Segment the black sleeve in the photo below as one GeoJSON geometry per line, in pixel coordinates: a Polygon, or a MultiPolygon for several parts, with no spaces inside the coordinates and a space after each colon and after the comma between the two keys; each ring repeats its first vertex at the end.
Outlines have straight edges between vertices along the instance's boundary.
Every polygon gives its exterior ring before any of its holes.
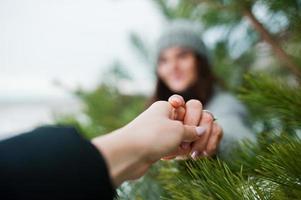
{"type": "Polygon", "coordinates": [[[98,150],[88,141],[81,137],[74,128],[68,127],[41,127],[31,132],[20,135],[0,142],[0,199],[20,199],[24,200],[35,199],[113,199],[115,192],[113,188],[105,162],[98,150]]]}

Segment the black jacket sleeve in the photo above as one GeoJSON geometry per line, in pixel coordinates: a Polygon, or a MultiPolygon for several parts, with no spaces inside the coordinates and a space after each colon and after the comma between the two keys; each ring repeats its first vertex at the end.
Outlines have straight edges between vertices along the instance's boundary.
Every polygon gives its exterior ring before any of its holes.
{"type": "Polygon", "coordinates": [[[31,132],[20,135],[0,142],[0,199],[23,199],[21,200],[37,199],[113,199],[115,193],[111,182],[106,164],[103,158],[97,149],[88,141],[82,138],[73,127],[41,127],[31,132]]]}

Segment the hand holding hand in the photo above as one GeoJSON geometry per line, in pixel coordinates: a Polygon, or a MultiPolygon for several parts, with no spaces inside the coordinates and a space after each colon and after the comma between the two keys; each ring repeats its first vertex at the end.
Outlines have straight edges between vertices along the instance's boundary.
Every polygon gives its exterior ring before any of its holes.
{"type": "Polygon", "coordinates": [[[177,150],[180,144],[184,142],[188,142],[190,143],[198,140],[201,134],[203,134],[203,130],[195,125],[185,125],[182,121],[175,120],[176,114],[178,115],[179,109],[175,110],[170,103],[163,101],[157,101],[135,119],[127,125],[118,130],[114,131],[113,133],[98,137],[92,140],[92,142],[100,151],[106,160],[112,178],[115,185],[117,186],[126,180],[138,178],[144,174],[150,165],[165,156],[169,155],[177,150]]]}
{"type": "Polygon", "coordinates": [[[186,125],[199,126],[199,131],[203,130],[203,134],[199,138],[199,139],[191,143],[182,143],[178,151],[166,158],[170,159],[180,155],[187,155],[190,153],[192,158],[195,159],[198,157],[205,157],[214,155],[217,151],[219,145],[221,141],[223,134],[222,129],[218,123],[214,121],[214,115],[208,111],[202,109],[202,105],[199,101],[195,100],[190,100],[185,103],[184,99],[178,95],[173,95],[168,100],[170,104],[174,107],[175,111],[175,119],[180,120],[186,125]]]}

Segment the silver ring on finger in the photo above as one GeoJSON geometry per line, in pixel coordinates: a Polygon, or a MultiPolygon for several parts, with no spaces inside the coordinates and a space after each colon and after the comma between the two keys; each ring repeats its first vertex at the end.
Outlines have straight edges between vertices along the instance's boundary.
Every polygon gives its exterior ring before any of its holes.
{"type": "Polygon", "coordinates": [[[208,110],[202,110],[205,112],[209,114],[210,114],[213,119],[213,121],[214,121],[218,120],[214,117],[213,113],[208,110]]]}

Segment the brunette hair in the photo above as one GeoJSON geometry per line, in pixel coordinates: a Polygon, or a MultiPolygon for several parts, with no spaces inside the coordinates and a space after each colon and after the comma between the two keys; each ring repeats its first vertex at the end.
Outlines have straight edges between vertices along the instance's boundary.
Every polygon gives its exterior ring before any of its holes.
{"type": "MultiPolygon", "coordinates": [[[[198,72],[197,80],[193,85],[183,92],[179,93],[178,94],[184,97],[185,101],[187,101],[190,99],[196,99],[202,102],[203,105],[206,105],[212,96],[214,91],[214,86],[218,84],[218,80],[214,75],[212,71],[212,67],[207,57],[200,55],[193,51],[192,52],[197,59],[197,74],[198,72]]],[[[157,80],[155,91],[153,95],[148,102],[147,105],[148,106],[155,102],[159,100],[163,100],[167,101],[169,97],[175,93],[170,90],[167,86],[160,78],[156,72],[157,80]]]]}

